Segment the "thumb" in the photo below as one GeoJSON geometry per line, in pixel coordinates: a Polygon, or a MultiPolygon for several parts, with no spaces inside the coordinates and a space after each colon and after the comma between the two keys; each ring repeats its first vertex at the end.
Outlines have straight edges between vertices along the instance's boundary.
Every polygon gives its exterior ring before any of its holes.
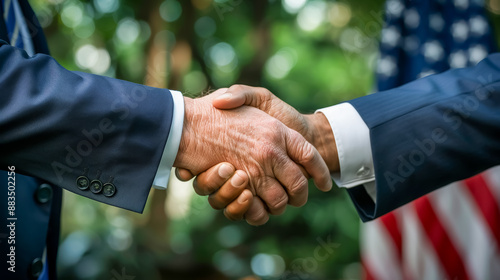
{"type": "Polygon", "coordinates": [[[178,180],[179,179],[181,181],[188,181],[191,179],[195,176],[190,170],[181,168],[175,168],[175,174],[178,180]]]}
{"type": "Polygon", "coordinates": [[[232,109],[237,108],[243,105],[245,105],[246,97],[245,95],[237,92],[236,93],[232,93],[228,91],[228,92],[225,93],[219,96],[212,101],[212,105],[216,108],[219,109],[232,109]]]}
{"type": "Polygon", "coordinates": [[[216,108],[221,109],[232,109],[237,108],[243,105],[246,105],[254,107],[264,111],[268,108],[274,97],[269,91],[263,88],[253,87],[242,85],[233,85],[223,94],[219,96],[212,101],[212,105],[216,108]]]}

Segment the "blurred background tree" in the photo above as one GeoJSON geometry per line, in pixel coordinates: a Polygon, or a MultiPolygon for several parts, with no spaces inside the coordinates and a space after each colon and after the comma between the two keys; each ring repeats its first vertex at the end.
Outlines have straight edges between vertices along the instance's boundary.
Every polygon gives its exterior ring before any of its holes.
{"type": "MultiPolygon", "coordinates": [[[[30,0],[47,35],[52,55],[67,69],[94,73],[154,86],[180,90],[187,96],[195,97],[201,92],[240,83],[266,87],[288,103],[305,113],[373,92],[379,34],[383,24],[383,0],[330,1],[308,0],[156,0],[144,1],[122,0],[30,0]]],[[[358,233],[360,221],[346,193],[336,189],[324,195],[311,186],[309,201],[303,208],[289,208],[283,216],[272,217],[264,227],[252,227],[243,222],[234,223],[226,220],[220,212],[212,211],[205,198],[193,195],[191,184],[171,180],[168,191],[152,191],[145,212],[141,215],[102,204],[65,192],[62,216],[62,236],[58,263],[61,279],[255,279],[360,279],[362,271],[359,256],[358,233]]],[[[486,2],[494,25],[499,25],[500,0],[491,0],[486,2]]]]}

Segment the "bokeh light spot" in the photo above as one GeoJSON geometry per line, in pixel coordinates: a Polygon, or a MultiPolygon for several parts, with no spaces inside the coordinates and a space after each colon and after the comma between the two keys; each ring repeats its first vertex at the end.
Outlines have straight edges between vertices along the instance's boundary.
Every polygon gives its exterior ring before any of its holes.
{"type": "Polygon", "coordinates": [[[203,73],[199,71],[193,71],[183,77],[183,83],[184,91],[188,93],[199,93],[206,89],[208,85],[207,79],[203,73]]]}
{"type": "Polygon", "coordinates": [[[282,0],[282,3],[283,7],[288,13],[293,14],[297,13],[305,4],[307,0],[282,0]]]}
{"type": "Polygon", "coordinates": [[[64,24],[68,27],[73,28],[80,24],[83,18],[83,12],[82,8],[78,5],[74,4],[67,4],[63,9],[61,15],[61,19],[64,24]]]}
{"type": "Polygon", "coordinates": [[[225,250],[222,250],[215,253],[213,257],[214,264],[223,272],[227,275],[231,276],[235,276],[239,274],[243,271],[244,267],[242,262],[240,258],[233,253],[225,250]]]}
{"type": "Polygon", "coordinates": [[[182,7],[178,1],[174,0],[167,0],[169,1],[164,1],[160,6],[160,16],[167,22],[172,22],[176,20],[181,16],[182,12],[182,7]]]}
{"type": "Polygon", "coordinates": [[[80,24],[74,28],[74,32],[76,36],[83,39],[88,38],[94,34],[95,30],[95,26],[94,22],[92,18],[87,16],[84,16],[80,24]]]}
{"type": "Polygon", "coordinates": [[[294,66],[296,64],[297,56],[294,51],[288,48],[284,48],[271,57],[266,63],[265,68],[266,72],[272,77],[276,79],[281,79],[287,76],[290,71],[294,66]]]}
{"type": "Polygon", "coordinates": [[[103,49],[99,49],[89,44],[87,44],[82,46],[76,51],[75,56],[75,60],[77,65],[81,68],[87,70],[87,69],[96,74],[103,74],[109,69],[111,61],[110,56],[107,50],[103,49]]]}
{"type": "Polygon", "coordinates": [[[190,237],[182,233],[177,233],[172,236],[170,243],[170,246],[173,252],[177,254],[184,254],[188,252],[192,247],[192,243],[190,237]]]}
{"type": "Polygon", "coordinates": [[[118,23],[118,28],[117,26],[116,34],[118,38],[122,43],[126,44],[130,44],[136,41],[138,37],[140,32],[140,28],[139,23],[135,20],[131,18],[125,18],[118,23]]]}
{"type": "Polygon", "coordinates": [[[234,247],[240,244],[241,243],[243,238],[241,230],[236,226],[234,225],[229,225],[219,230],[217,236],[220,244],[228,248],[234,247]]]}
{"type": "Polygon", "coordinates": [[[215,45],[210,49],[209,54],[211,59],[216,65],[221,67],[226,66],[230,64],[235,60],[236,54],[232,46],[227,43],[222,42],[215,45]]]}
{"type": "Polygon", "coordinates": [[[351,19],[351,10],[349,6],[343,3],[333,3],[330,8],[328,16],[331,24],[336,27],[342,27],[346,25],[351,19]]]}
{"type": "Polygon", "coordinates": [[[285,267],[285,263],[282,257],[277,255],[261,254],[257,254],[252,258],[251,263],[251,267],[253,272],[257,275],[263,277],[276,277],[283,274],[285,267]]]}
{"type": "Polygon", "coordinates": [[[216,28],[216,24],[214,20],[210,17],[207,16],[199,18],[195,23],[195,26],[194,26],[196,34],[200,37],[202,38],[206,38],[210,37],[215,34],[216,28]]]}
{"type": "Polygon", "coordinates": [[[316,29],[323,23],[325,19],[325,15],[326,5],[323,1],[316,1],[308,4],[301,10],[297,17],[297,22],[300,28],[305,31],[312,31],[316,29]]]}
{"type": "Polygon", "coordinates": [[[94,5],[97,11],[103,14],[115,12],[118,9],[119,5],[119,1],[117,0],[94,0],[94,5]]]}

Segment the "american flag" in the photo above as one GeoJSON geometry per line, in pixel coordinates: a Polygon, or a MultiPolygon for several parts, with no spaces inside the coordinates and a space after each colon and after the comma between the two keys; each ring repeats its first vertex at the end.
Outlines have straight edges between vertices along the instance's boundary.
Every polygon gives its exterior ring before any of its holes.
{"type": "MultiPolygon", "coordinates": [[[[362,226],[361,231],[361,255],[366,279],[500,279],[500,167],[495,167],[483,173],[463,181],[453,183],[362,226]]],[[[377,69],[378,90],[386,90],[428,75],[441,72],[451,68],[465,67],[474,65],[495,50],[495,46],[490,25],[486,16],[483,0],[441,0],[429,1],[391,0],[386,3],[386,23],[382,32],[380,49],[381,53],[377,69]]]]}

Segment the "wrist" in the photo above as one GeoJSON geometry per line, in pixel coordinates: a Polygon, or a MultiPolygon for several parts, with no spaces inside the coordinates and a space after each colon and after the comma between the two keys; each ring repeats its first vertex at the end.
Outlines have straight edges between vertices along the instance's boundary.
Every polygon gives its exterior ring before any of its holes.
{"type": "Polygon", "coordinates": [[[192,147],[195,146],[193,142],[196,138],[194,136],[193,123],[195,119],[195,103],[193,99],[184,96],[184,107],[185,105],[184,114],[184,123],[181,138],[177,155],[173,165],[175,167],[183,168],[187,168],[193,160],[191,155],[192,147]]]}
{"type": "Polygon", "coordinates": [[[336,144],[334,135],[330,125],[326,116],[322,113],[319,112],[314,114],[308,115],[304,115],[308,123],[309,131],[309,136],[307,140],[312,144],[313,144],[320,154],[327,165],[330,173],[340,172],[340,168],[336,144]]]}

